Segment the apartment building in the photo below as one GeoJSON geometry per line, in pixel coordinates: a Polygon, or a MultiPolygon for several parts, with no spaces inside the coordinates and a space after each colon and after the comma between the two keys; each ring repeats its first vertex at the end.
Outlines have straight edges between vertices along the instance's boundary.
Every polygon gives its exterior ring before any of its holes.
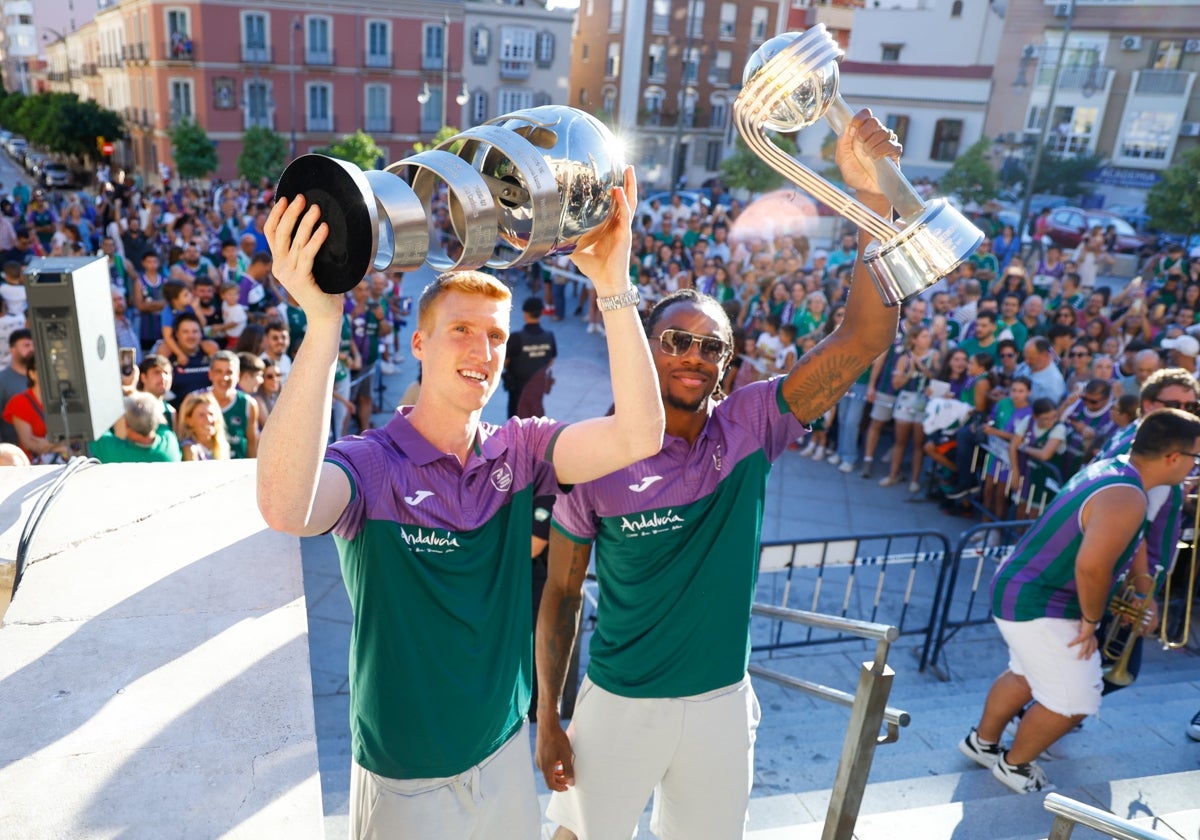
{"type": "Polygon", "coordinates": [[[1134,0],[1120,5],[1100,0],[1053,2],[1046,0],[1010,0],[984,132],[1019,155],[1026,155],[1045,132],[1046,148],[1063,154],[1094,153],[1109,162],[1096,175],[1096,188],[1109,204],[1137,203],[1181,152],[1200,143],[1200,104],[1195,81],[1200,69],[1200,18],[1195,0],[1134,0]]]}
{"type": "Polygon", "coordinates": [[[570,104],[594,113],[619,130],[646,186],[665,188],[674,183],[696,187],[717,174],[732,140],[731,110],[747,59],[757,47],[785,27],[788,3],[745,0],[581,0],[571,59],[570,104]]]}
{"type": "Polygon", "coordinates": [[[0,70],[5,90],[28,93],[33,91],[33,75],[37,69],[37,34],[34,24],[32,0],[0,0],[0,70]]]}
{"type": "Polygon", "coordinates": [[[154,173],[160,161],[171,162],[170,131],[180,120],[194,120],[217,144],[220,178],[234,178],[244,130],[263,125],[285,135],[294,154],[309,152],[359,128],[373,135],[389,161],[406,156],[418,140],[429,140],[443,124],[466,126],[483,114],[494,116],[512,102],[565,101],[571,13],[548,13],[542,6],[472,2],[472,58],[468,60],[464,3],[399,0],[322,0],[310,3],[273,0],[236,6],[209,0],[115,0],[99,11],[93,21],[48,50],[48,86],[89,96],[125,116],[129,136],[116,145],[117,163],[142,173],[154,173]]]}

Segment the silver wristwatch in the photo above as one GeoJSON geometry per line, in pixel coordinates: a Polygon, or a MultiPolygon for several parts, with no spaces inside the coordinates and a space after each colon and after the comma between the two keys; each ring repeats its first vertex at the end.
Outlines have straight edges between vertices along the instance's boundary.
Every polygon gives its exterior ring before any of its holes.
{"type": "Polygon", "coordinates": [[[603,312],[607,312],[631,306],[635,307],[640,303],[641,299],[637,288],[631,288],[617,295],[597,298],[597,306],[603,312]]]}

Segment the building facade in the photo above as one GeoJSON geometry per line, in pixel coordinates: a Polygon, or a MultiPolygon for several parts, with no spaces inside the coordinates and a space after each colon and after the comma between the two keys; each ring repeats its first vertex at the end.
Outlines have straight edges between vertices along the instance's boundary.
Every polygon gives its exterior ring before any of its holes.
{"type": "Polygon", "coordinates": [[[789,3],[745,0],[581,0],[572,50],[570,104],[591,112],[618,128],[646,187],[697,186],[720,174],[720,164],[733,141],[731,113],[747,59],[763,42],[784,29],[789,3]]]}
{"type": "Polygon", "coordinates": [[[38,53],[37,34],[34,22],[32,0],[0,0],[0,62],[5,90],[29,93],[34,91],[33,79],[37,69],[38,53]]]}
{"type": "Polygon", "coordinates": [[[1016,154],[1028,156],[1045,131],[1046,149],[1059,154],[1094,154],[1109,162],[1098,174],[1096,188],[1108,205],[1134,203],[1144,199],[1144,192],[1183,151],[1200,143],[1200,103],[1195,80],[1200,68],[1200,17],[1195,0],[1135,0],[1119,5],[1099,0],[1048,3],[1043,0],[1010,0],[995,81],[983,133],[1004,143],[1016,154]]]}

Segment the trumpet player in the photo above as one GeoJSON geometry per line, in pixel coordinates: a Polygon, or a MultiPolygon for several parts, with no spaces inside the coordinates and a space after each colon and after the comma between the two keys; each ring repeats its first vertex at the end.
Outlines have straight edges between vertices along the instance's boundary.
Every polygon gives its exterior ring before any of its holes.
{"type": "MultiPolygon", "coordinates": [[[[993,616],[1010,652],[1009,668],[996,679],[987,697],[980,721],[960,744],[961,751],[1019,794],[1042,791],[1052,787],[1035,757],[1099,708],[1102,688],[1100,655],[1095,631],[1107,607],[1117,581],[1124,572],[1148,598],[1153,598],[1144,545],[1148,489],[1182,483],[1200,456],[1200,418],[1169,407],[1149,413],[1140,424],[1128,455],[1093,463],[1070,480],[997,571],[992,583],[993,616]],[[999,743],[1006,724],[1032,699],[1010,747],[999,743]]],[[[1151,632],[1157,624],[1157,610],[1149,603],[1141,632],[1151,632]]]]}

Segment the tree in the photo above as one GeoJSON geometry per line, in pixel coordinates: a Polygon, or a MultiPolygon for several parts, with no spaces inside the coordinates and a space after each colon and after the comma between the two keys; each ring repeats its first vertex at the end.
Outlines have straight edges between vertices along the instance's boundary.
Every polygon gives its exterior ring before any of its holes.
{"type": "Polygon", "coordinates": [[[203,178],[216,170],[219,164],[215,145],[204,130],[190,119],[185,119],[176,124],[171,133],[171,139],[175,168],[179,177],[186,180],[203,178]]]}
{"type": "Polygon", "coordinates": [[[81,101],[75,94],[40,94],[32,99],[45,99],[36,124],[30,127],[30,138],[50,151],[69,156],[97,161],[102,157],[96,142],[98,137],[115,139],[125,135],[122,117],[114,112],[104,108],[92,100],[81,101]]]}
{"type": "Polygon", "coordinates": [[[383,152],[375,142],[372,136],[359,129],[352,134],[344,135],[338,142],[318,151],[322,154],[348,161],[365,170],[376,169],[377,161],[383,158],[383,152]]]}
{"type": "Polygon", "coordinates": [[[1163,231],[1186,233],[1190,239],[1191,234],[1200,230],[1200,147],[1194,147],[1179,155],[1176,163],[1162,172],[1162,180],[1149,189],[1146,201],[1146,211],[1153,227],[1163,231]]]}
{"type": "MultiPolygon", "coordinates": [[[[753,193],[766,192],[780,187],[785,179],[749,148],[742,138],[738,136],[733,154],[721,162],[722,177],[726,186],[732,189],[743,188],[753,193]]],[[[782,151],[790,156],[794,156],[797,150],[795,142],[791,137],[775,134],[770,134],[771,141],[782,151]]]]}
{"type": "Polygon", "coordinates": [[[987,157],[992,144],[988,138],[982,137],[956,159],[950,168],[939,180],[940,188],[943,193],[955,195],[965,204],[974,202],[978,206],[995,197],[997,190],[995,173],[987,157]]]}
{"type": "Polygon", "coordinates": [[[1095,155],[1077,155],[1073,156],[1052,154],[1043,150],[1036,181],[1031,192],[1056,194],[1074,199],[1089,191],[1084,182],[1088,174],[1102,165],[1102,159],[1095,155]]]}
{"type": "Polygon", "coordinates": [[[0,123],[15,133],[20,133],[21,129],[18,123],[16,116],[23,102],[26,97],[20,92],[13,92],[7,94],[2,102],[0,102],[0,123]]]}
{"type": "Polygon", "coordinates": [[[259,183],[264,177],[273,182],[278,180],[286,164],[287,152],[287,144],[282,136],[269,128],[262,126],[253,126],[244,132],[242,140],[242,150],[237,159],[236,166],[239,176],[254,184],[259,183]]]}
{"type": "MultiPolygon", "coordinates": [[[[419,153],[436,147],[460,132],[460,129],[450,126],[443,126],[434,136],[428,145],[419,141],[413,144],[414,152],[419,153]]],[[[455,151],[456,147],[450,151],[455,151]]]]}

